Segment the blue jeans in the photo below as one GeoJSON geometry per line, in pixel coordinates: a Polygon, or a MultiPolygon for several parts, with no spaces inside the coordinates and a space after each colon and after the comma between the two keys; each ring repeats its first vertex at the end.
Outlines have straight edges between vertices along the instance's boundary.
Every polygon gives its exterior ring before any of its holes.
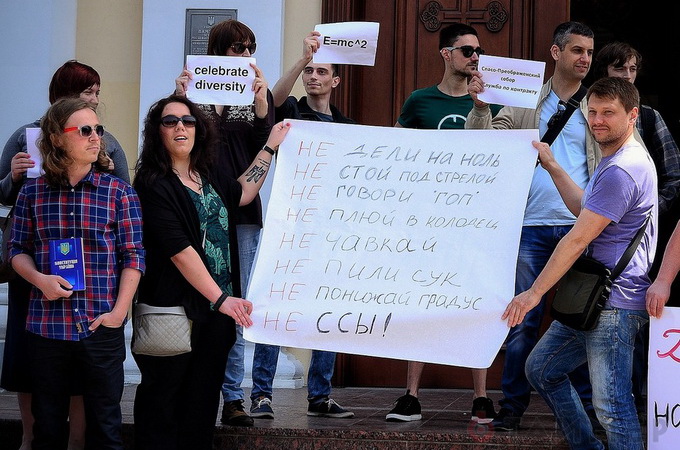
{"type": "MultiPolygon", "coordinates": [[[[272,399],[272,387],[277,365],[280,347],[274,345],[256,344],[254,354],[252,377],[254,382],[250,400],[254,400],[262,396],[272,399]]],[[[317,350],[313,350],[308,375],[308,398],[310,402],[329,397],[331,390],[331,380],[334,370],[336,353],[317,350]]]]}
{"type": "MultiPolygon", "coordinates": [[[[501,385],[504,396],[499,403],[501,407],[511,410],[515,416],[522,416],[528,407],[530,400],[531,387],[525,375],[525,364],[528,356],[538,341],[538,336],[545,311],[546,298],[544,296],[538,305],[527,313],[522,323],[510,329],[506,342],[506,350],[501,385]]],[[[523,226],[522,231],[516,273],[515,295],[529,289],[548,261],[560,239],[570,231],[571,226],[523,226]]],[[[590,402],[591,392],[588,377],[587,365],[580,367],[570,376],[583,402],[590,408],[590,402]]]]}
{"type": "MultiPolygon", "coordinates": [[[[228,358],[222,390],[223,398],[225,402],[240,400],[244,399],[244,392],[241,386],[245,374],[244,359],[245,342],[243,336],[242,326],[236,325],[236,341],[229,351],[228,358]]],[[[239,250],[240,276],[242,295],[245,297],[247,291],[251,269],[254,261],[259,241],[260,232],[261,228],[257,225],[243,224],[245,225],[237,225],[237,234],[239,250]]]]}
{"type": "Polygon", "coordinates": [[[644,449],[642,436],[632,394],[632,380],[633,352],[636,335],[649,319],[645,310],[608,309],[603,311],[596,328],[591,331],[577,331],[554,321],[530,354],[526,364],[526,373],[530,382],[551,408],[571,448],[580,449],[604,449],[603,445],[595,436],[589,419],[575,389],[570,382],[567,374],[585,362],[589,363],[592,389],[592,399],[598,419],[606,431],[609,449],[644,449]]]}

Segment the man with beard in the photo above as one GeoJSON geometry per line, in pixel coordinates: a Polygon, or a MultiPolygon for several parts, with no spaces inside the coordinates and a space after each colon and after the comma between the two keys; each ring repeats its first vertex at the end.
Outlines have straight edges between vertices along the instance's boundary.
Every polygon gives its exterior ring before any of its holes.
{"type": "MultiPolygon", "coordinates": [[[[468,81],[477,68],[479,56],[485,52],[480,46],[476,29],[464,24],[454,23],[440,30],[439,52],[446,67],[440,84],[414,91],[405,102],[395,127],[427,129],[463,129],[468,114],[473,107],[473,99],[468,93],[468,81]]],[[[397,399],[394,407],[386,416],[386,421],[413,421],[422,419],[420,403],[418,399],[418,393],[421,377],[425,364],[421,362],[409,361],[407,375],[407,390],[405,395],[397,399]]],[[[474,393],[471,419],[483,423],[489,423],[495,416],[493,401],[486,396],[486,381],[487,369],[472,369],[474,393]]],[[[493,115],[502,107],[492,104],[490,110],[493,115]]]]}
{"type": "MultiPolygon", "coordinates": [[[[555,159],[581,190],[585,187],[601,157],[599,148],[587,126],[587,103],[585,97],[579,100],[573,98],[582,88],[582,82],[589,71],[593,56],[594,34],[590,28],[578,22],[565,22],[556,27],[550,52],[555,64],[554,75],[543,85],[537,109],[505,107],[494,117],[486,104],[478,100],[477,94],[483,91],[484,85],[480,72],[475,72],[467,87],[476,104],[467,117],[466,128],[501,129],[529,129],[538,128],[543,141],[547,131],[564,113],[569,102],[577,106],[551,144],[555,159]]],[[[534,172],[524,217],[517,264],[515,294],[523,292],[530,288],[550,257],[561,238],[571,230],[576,218],[564,203],[548,172],[539,165],[534,172]]],[[[499,403],[501,408],[491,427],[496,431],[513,431],[519,428],[521,418],[529,404],[531,387],[525,375],[525,365],[528,355],[536,344],[545,308],[545,295],[538,305],[529,311],[523,321],[511,328],[507,339],[502,381],[503,398],[499,403]]],[[[572,382],[595,426],[599,428],[590,399],[591,393],[586,364],[571,374],[572,382]]]]}
{"type": "Polygon", "coordinates": [[[535,142],[541,164],[550,175],[567,207],[578,217],[573,227],[557,246],[549,261],[531,286],[513,298],[502,317],[511,327],[521,323],[527,313],[538,304],[547,291],[560,279],[583,252],[613,270],[638,231],[644,228],[644,234],[632,257],[619,276],[614,279],[610,294],[594,329],[587,331],[577,330],[555,320],[533,349],[526,362],[526,373],[530,382],[551,408],[571,449],[605,449],[604,445],[595,436],[588,417],[567,375],[585,361],[591,369],[592,399],[599,421],[606,430],[609,449],[645,449],[633,399],[631,378],[635,337],[648,320],[648,313],[659,316],[663,303],[652,294],[646,303],[645,295],[650,285],[648,273],[655,255],[658,211],[656,171],[651,157],[634,135],[640,100],[637,89],[623,78],[607,77],[599,80],[592,85],[587,94],[589,127],[602,152],[602,159],[584,190],[578,186],[556,160],[547,144],[535,142]]]}

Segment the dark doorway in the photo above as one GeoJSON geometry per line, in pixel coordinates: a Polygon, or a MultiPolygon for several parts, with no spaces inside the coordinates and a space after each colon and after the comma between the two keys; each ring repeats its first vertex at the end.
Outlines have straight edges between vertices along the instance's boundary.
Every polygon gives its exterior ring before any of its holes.
{"type": "Polygon", "coordinates": [[[595,53],[608,42],[619,41],[627,42],[642,54],[642,65],[636,81],[643,103],[651,106],[659,111],[677,141],[680,137],[680,92],[674,84],[677,79],[676,72],[670,68],[675,66],[674,60],[680,52],[680,40],[678,36],[677,19],[680,8],[677,2],[644,2],[633,0],[571,0],[571,19],[585,23],[595,31],[595,53]]]}

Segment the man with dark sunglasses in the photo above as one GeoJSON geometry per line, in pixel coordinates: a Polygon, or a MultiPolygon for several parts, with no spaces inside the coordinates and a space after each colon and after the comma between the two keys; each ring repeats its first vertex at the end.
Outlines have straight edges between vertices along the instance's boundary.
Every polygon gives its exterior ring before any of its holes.
{"type": "MultiPolygon", "coordinates": [[[[473,100],[467,91],[467,82],[477,68],[479,57],[484,52],[479,43],[477,30],[467,25],[456,22],[440,30],[439,51],[445,68],[442,80],[439,84],[414,91],[405,102],[395,127],[430,129],[463,129],[467,115],[473,106],[473,100]]],[[[422,419],[420,403],[418,399],[420,380],[425,364],[421,362],[409,361],[407,372],[407,390],[405,395],[398,398],[393,408],[386,416],[386,421],[413,421],[422,419]]],[[[472,369],[474,393],[471,417],[476,421],[488,424],[495,416],[493,401],[487,397],[486,390],[487,369],[472,369]]],[[[500,105],[491,105],[494,113],[500,111],[500,105]]]]}
{"type": "MultiPolygon", "coordinates": [[[[577,22],[566,22],[556,26],[550,53],[555,62],[554,75],[543,85],[537,109],[518,108],[506,106],[493,118],[487,104],[478,100],[477,96],[484,86],[481,74],[476,70],[467,88],[475,103],[467,118],[465,128],[522,129],[538,128],[541,136],[545,136],[547,130],[565,111],[565,104],[579,91],[591,65],[594,45],[594,33],[588,26],[577,22]]],[[[559,240],[569,232],[576,219],[563,202],[555,185],[547,171],[538,165],[534,173],[524,217],[517,264],[515,294],[523,292],[530,288],[538,275],[547,263],[559,240]]],[[[507,338],[502,383],[504,398],[499,401],[501,408],[497,417],[492,423],[492,429],[498,431],[513,431],[519,428],[521,418],[529,404],[531,387],[525,375],[525,364],[529,354],[537,342],[545,308],[545,296],[540,303],[528,313],[521,323],[511,328],[507,338]]],[[[556,160],[567,172],[578,186],[584,188],[601,158],[600,150],[587,125],[587,102],[584,96],[551,145],[556,160]]],[[[595,427],[601,429],[595,417],[591,400],[592,396],[587,367],[584,365],[569,375],[595,427]]]]}
{"type": "MultiPolygon", "coordinates": [[[[306,36],[303,42],[303,55],[277,82],[272,91],[276,115],[276,122],[286,119],[292,119],[347,123],[355,123],[346,117],[334,106],[330,104],[331,92],[341,83],[335,64],[320,64],[312,62],[313,55],[319,47],[319,32],[313,31],[306,36]],[[298,99],[289,95],[301,72],[303,85],[307,95],[298,99]]],[[[334,352],[313,350],[308,375],[308,406],[307,415],[316,417],[347,418],[353,417],[354,413],[345,409],[330,398],[336,355],[334,352]]],[[[253,360],[251,402],[250,416],[259,419],[274,419],[274,412],[271,406],[273,391],[273,383],[279,355],[280,346],[257,343],[255,347],[253,360]]]]}

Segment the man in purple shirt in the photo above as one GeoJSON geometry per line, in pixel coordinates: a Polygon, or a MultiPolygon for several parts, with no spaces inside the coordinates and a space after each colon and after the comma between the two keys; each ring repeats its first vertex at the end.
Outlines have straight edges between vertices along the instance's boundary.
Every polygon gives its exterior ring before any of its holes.
{"type": "Polygon", "coordinates": [[[589,127],[602,152],[603,158],[583,191],[556,162],[547,144],[535,142],[541,164],[550,174],[564,202],[577,218],[575,225],[558,244],[548,263],[530,288],[514,297],[502,316],[511,327],[521,322],[526,314],[561,277],[583,252],[599,261],[612,270],[637,232],[651,215],[642,240],[629,264],[613,282],[611,294],[594,330],[580,332],[555,320],[530,354],[526,364],[526,371],[529,381],[550,406],[571,448],[586,449],[604,449],[603,444],[595,437],[589,419],[568,377],[570,371],[587,361],[593,390],[592,400],[599,421],[606,431],[609,449],[644,449],[643,442],[632,394],[632,372],[633,350],[636,334],[648,320],[645,297],[650,281],[648,275],[655,253],[658,210],[657,182],[654,164],[642,145],[634,137],[633,132],[638,114],[639,94],[632,84],[621,78],[602,78],[592,85],[587,94],[589,127]]]}
{"type": "Polygon", "coordinates": [[[82,99],[64,98],[51,105],[41,123],[42,139],[39,143],[45,175],[25,182],[17,198],[9,255],[14,269],[33,286],[26,325],[31,350],[30,371],[34,388],[31,407],[35,419],[33,449],[61,448],[66,439],[70,395],[74,388],[84,394],[86,421],[86,446],[90,448],[123,449],[121,428],[122,422],[120,407],[124,377],[125,342],[123,326],[144,267],[141,210],[137,196],[129,184],[102,171],[108,167],[102,145],[103,130],[94,111],[82,99]],[[85,273],[85,289],[77,291],[65,277],[51,273],[50,243],[58,240],[72,246],[81,241],[83,252],[81,263],[85,273]]]}

